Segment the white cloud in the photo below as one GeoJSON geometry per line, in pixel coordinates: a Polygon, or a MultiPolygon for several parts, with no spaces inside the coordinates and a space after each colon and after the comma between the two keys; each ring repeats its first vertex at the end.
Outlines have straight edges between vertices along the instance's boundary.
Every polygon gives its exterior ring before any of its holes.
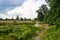
{"type": "Polygon", "coordinates": [[[20,15],[20,17],[23,17],[24,19],[24,17],[33,19],[33,18],[37,17],[37,15],[36,11],[38,8],[39,7],[44,3],[46,3],[42,0],[26,0],[23,4],[22,6],[18,7],[17,7],[14,9],[7,12],[8,15],[11,15],[9,17],[13,16],[15,18],[16,15],[20,15]]]}
{"type": "Polygon", "coordinates": [[[9,18],[9,19],[12,18],[8,16],[10,15],[0,14],[0,18],[4,18],[2,19],[9,18]]]}

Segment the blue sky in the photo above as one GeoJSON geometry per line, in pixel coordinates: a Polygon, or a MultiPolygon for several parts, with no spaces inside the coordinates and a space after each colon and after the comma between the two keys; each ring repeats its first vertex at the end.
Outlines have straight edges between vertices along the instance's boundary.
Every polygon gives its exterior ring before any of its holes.
{"type": "Polygon", "coordinates": [[[21,6],[24,2],[24,0],[0,0],[0,12],[2,12],[13,9],[16,7],[21,6]]]}
{"type": "Polygon", "coordinates": [[[28,18],[31,18],[32,19],[36,17],[37,17],[37,13],[35,12],[38,8],[39,7],[43,4],[46,4],[45,0],[0,0],[0,18],[13,18],[11,17],[16,18],[17,14],[18,15],[21,17],[26,18],[24,17],[28,18]]]}

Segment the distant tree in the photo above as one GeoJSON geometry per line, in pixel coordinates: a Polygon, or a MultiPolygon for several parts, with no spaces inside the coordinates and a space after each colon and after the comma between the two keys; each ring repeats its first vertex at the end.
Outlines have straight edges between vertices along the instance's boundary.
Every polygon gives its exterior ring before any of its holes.
{"type": "Polygon", "coordinates": [[[11,19],[12,20],[14,20],[13,16],[11,19]]]}
{"type": "Polygon", "coordinates": [[[36,11],[38,12],[42,12],[44,15],[47,11],[48,12],[49,9],[48,8],[46,4],[42,4],[40,8],[39,6],[39,10],[36,11]]]}
{"type": "Polygon", "coordinates": [[[3,20],[1,17],[0,20],[3,20]]]}
{"type": "Polygon", "coordinates": [[[44,17],[44,15],[48,12],[48,8],[46,4],[42,4],[40,8],[36,11],[38,14],[37,18],[38,18],[39,21],[43,21],[44,17]]]}
{"type": "Polygon", "coordinates": [[[23,18],[20,19],[23,20],[23,18]]]}
{"type": "Polygon", "coordinates": [[[16,18],[16,20],[19,20],[19,15],[17,15],[16,18]]]}
{"type": "Polygon", "coordinates": [[[25,17],[24,20],[27,20],[25,17]]]}
{"type": "Polygon", "coordinates": [[[31,21],[31,17],[30,19],[27,19],[31,21]]]}
{"type": "Polygon", "coordinates": [[[34,18],[34,20],[37,20],[37,18],[34,18]]]}
{"type": "Polygon", "coordinates": [[[44,17],[43,13],[41,12],[39,12],[37,17],[38,17],[39,22],[40,21],[43,21],[44,17]]]}
{"type": "Polygon", "coordinates": [[[5,20],[9,20],[7,17],[5,20]]]}

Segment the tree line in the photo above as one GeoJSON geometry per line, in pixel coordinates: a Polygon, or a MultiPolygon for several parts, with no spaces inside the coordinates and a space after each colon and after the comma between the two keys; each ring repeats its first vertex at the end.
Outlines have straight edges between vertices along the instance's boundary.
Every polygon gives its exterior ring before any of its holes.
{"type": "Polygon", "coordinates": [[[11,19],[5,18],[6,19],[0,18],[0,20],[21,20],[22,21],[27,20],[27,21],[32,19],[22,18],[23,17],[20,18],[18,14],[16,17],[16,19],[12,18],[11,19]]]}

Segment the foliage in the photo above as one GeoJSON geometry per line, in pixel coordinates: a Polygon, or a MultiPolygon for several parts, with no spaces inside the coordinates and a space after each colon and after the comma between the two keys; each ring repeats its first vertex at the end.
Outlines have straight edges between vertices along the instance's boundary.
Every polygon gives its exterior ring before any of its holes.
{"type": "Polygon", "coordinates": [[[17,15],[16,20],[19,20],[19,15],[17,15]]]}
{"type": "Polygon", "coordinates": [[[56,26],[53,26],[46,31],[46,34],[43,35],[42,39],[45,40],[60,40],[60,28],[56,29],[56,26]]]}
{"type": "Polygon", "coordinates": [[[44,17],[44,16],[48,10],[48,8],[46,4],[42,4],[41,6],[37,11],[38,15],[38,19],[39,21],[43,21],[44,17]]]}
{"type": "Polygon", "coordinates": [[[39,21],[43,21],[44,16],[41,11],[40,13],[39,11],[38,15],[38,19],[39,21]]]}
{"type": "Polygon", "coordinates": [[[29,25],[25,24],[27,25],[16,25],[8,26],[10,25],[0,26],[0,40],[25,40],[32,39],[33,36],[36,35],[36,31],[40,29],[38,28],[33,25],[29,25]]]}
{"type": "Polygon", "coordinates": [[[47,1],[50,6],[50,9],[48,13],[46,13],[44,20],[44,21],[50,25],[57,25],[58,28],[60,25],[60,1],[59,3],[60,0],[53,0],[49,1],[50,0],[47,1]]]}
{"type": "Polygon", "coordinates": [[[20,19],[23,20],[23,18],[20,19]]]}

